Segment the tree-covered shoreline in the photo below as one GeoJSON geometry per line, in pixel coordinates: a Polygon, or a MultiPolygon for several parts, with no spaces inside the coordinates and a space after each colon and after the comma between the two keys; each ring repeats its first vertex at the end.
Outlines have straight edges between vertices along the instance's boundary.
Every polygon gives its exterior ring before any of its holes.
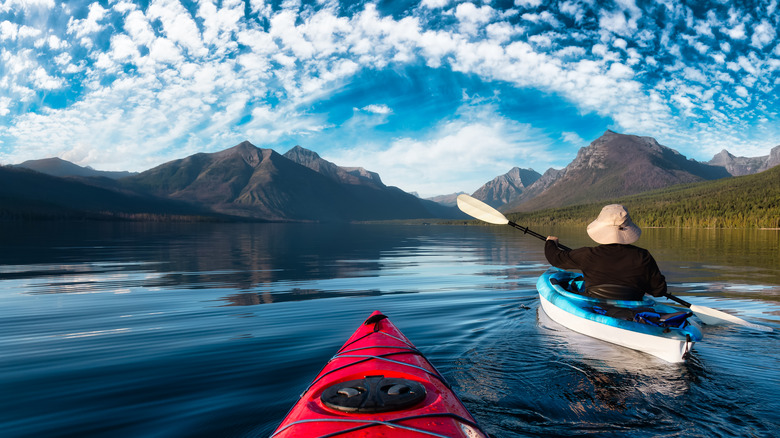
{"type": "Polygon", "coordinates": [[[510,213],[506,215],[512,221],[526,225],[586,225],[596,217],[604,205],[618,203],[626,206],[635,222],[642,227],[695,228],[761,228],[780,229],[780,166],[756,174],[691,184],[684,184],[611,200],[553,209],[548,209],[527,213],[510,213]]]}

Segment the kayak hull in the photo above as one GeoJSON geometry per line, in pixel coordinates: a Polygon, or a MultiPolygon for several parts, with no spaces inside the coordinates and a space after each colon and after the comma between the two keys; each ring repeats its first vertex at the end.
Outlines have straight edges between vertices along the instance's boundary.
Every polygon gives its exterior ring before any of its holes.
{"type": "Polygon", "coordinates": [[[654,326],[638,322],[615,318],[594,312],[592,306],[605,305],[628,308],[652,308],[659,313],[670,313],[679,312],[678,308],[657,303],[647,296],[641,301],[602,300],[573,293],[565,290],[558,284],[553,284],[556,279],[560,284],[570,281],[579,274],[552,268],[539,277],[537,284],[542,309],[552,320],[569,329],[601,340],[650,354],[672,363],[683,362],[695,343],[702,339],[700,328],[695,322],[690,320],[683,328],[654,326]]]}
{"type": "Polygon", "coordinates": [[[401,332],[381,312],[374,312],[356,331],[316,377],[271,436],[275,438],[336,436],[341,437],[448,437],[483,438],[487,437],[441,375],[401,332]]]}

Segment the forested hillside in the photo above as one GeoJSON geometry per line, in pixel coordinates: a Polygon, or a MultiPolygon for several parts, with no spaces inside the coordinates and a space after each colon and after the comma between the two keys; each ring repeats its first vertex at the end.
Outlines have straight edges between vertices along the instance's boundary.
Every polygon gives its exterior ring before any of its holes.
{"type": "Polygon", "coordinates": [[[757,174],[692,184],[679,185],[631,196],[623,197],[596,203],[506,215],[509,219],[523,225],[586,225],[597,217],[604,204],[617,203],[625,205],[635,222],[642,227],[688,227],[711,228],[780,228],[780,165],[757,174]]]}

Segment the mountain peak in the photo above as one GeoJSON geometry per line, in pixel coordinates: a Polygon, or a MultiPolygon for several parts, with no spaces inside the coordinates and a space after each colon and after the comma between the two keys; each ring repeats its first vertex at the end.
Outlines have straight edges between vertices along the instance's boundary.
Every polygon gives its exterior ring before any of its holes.
{"type": "Polygon", "coordinates": [[[709,164],[714,165],[727,166],[725,165],[734,161],[736,157],[730,153],[724,148],[722,151],[714,155],[712,159],[709,162],[709,164]]]}
{"type": "Polygon", "coordinates": [[[510,171],[505,174],[495,178],[478,189],[472,196],[494,207],[498,207],[508,203],[519,197],[523,193],[524,189],[532,184],[542,176],[532,169],[522,169],[518,167],[513,167],[510,171]]]}
{"type": "Polygon", "coordinates": [[[757,157],[738,157],[733,155],[725,149],[712,157],[708,164],[725,168],[731,176],[741,176],[759,172],[768,168],[769,156],[757,157]]]}
{"type": "Polygon", "coordinates": [[[259,149],[249,141],[246,140],[228,149],[224,150],[238,153],[245,152],[252,152],[259,149]]]}
{"type": "Polygon", "coordinates": [[[222,160],[236,157],[240,157],[247,165],[254,167],[258,166],[262,161],[270,155],[273,151],[269,149],[262,149],[245,140],[237,145],[219,152],[214,153],[215,158],[222,160]]]}
{"type": "Polygon", "coordinates": [[[307,163],[314,163],[320,160],[324,161],[317,153],[311,150],[305,148],[299,145],[294,146],[294,147],[284,154],[285,157],[300,164],[305,165],[309,167],[307,163]]]}
{"type": "Polygon", "coordinates": [[[769,156],[763,169],[762,170],[768,169],[772,167],[780,165],[780,144],[771,149],[769,156]]]}
{"type": "Polygon", "coordinates": [[[292,161],[307,167],[336,181],[349,184],[367,184],[385,187],[378,174],[371,172],[359,167],[354,167],[344,168],[322,158],[315,152],[297,145],[283,155],[292,161]]]}

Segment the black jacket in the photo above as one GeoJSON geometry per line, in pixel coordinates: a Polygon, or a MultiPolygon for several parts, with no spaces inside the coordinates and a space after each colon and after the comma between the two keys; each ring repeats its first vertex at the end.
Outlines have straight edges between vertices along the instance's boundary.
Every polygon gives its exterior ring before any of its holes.
{"type": "Polygon", "coordinates": [[[594,247],[584,247],[568,251],[558,248],[554,241],[548,239],[545,246],[545,255],[549,263],[556,267],[563,269],[576,269],[582,271],[586,290],[589,295],[600,296],[597,292],[600,286],[607,288],[611,285],[617,285],[632,288],[638,292],[632,295],[628,291],[624,297],[608,297],[619,299],[640,299],[644,293],[659,297],[667,293],[667,284],[656,263],[649,251],[632,245],[618,244],[601,245],[594,247]]]}

